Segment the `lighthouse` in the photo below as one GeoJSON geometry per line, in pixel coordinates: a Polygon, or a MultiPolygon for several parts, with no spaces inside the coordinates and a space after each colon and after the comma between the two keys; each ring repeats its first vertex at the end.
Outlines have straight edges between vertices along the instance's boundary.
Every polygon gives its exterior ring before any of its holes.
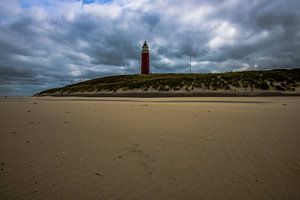
{"type": "Polygon", "coordinates": [[[142,47],[141,56],[141,74],[145,74],[145,75],[149,74],[150,66],[150,54],[148,46],[146,41],[144,41],[144,43],[142,47]]]}

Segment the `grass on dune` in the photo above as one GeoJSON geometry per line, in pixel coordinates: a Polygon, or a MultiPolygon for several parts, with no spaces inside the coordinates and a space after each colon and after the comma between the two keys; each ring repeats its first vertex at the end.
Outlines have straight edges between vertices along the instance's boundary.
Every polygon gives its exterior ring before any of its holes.
{"type": "Polygon", "coordinates": [[[300,68],[295,69],[279,69],[264,71],[254,71],[232,72],[218,73],[196,74],[161,74],[139,75],[124,75],[104,77],[94,79],[70,85],[60,88],[56,88],[44,91],[38,94],[68,93],[81,92],[92,92],[96,91],[99,92],[103,91],[108,92],[115,92],[120,89],[125,90],[133,90],[137,89],[147,91],[151,88],[160,91],[174,91],[184,89],[188,91],[198,88],[210,90],[232,90],[232,88],[238,88],[268,90],[273,89],[279,91],[294,91],[300,82],[300,68]]]}

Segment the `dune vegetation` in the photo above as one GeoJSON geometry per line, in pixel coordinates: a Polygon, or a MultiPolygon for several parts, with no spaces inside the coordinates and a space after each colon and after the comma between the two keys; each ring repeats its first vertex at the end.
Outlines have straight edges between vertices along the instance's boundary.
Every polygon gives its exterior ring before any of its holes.
{"type": "Polygon", "coordinates": [[[162,92],[169,92],[176,91],[189,92],[202,90],[205,91],[234,91],[238,90],[247,91],[264,91],[287,92],[294,92],[300,84],[300,68],[296,69],[278,69],[263,71],[248,71],[236,72],[214,73],[198,74],[194,73],[190,74],[162,74],[140,75],[123,75],[104,77],[93,79],[59,88],[55,88],[40,92],[35,95],[70,95],[76,93],[76,94],[93,93],[97,94],[106,93],[112,93],[136,91],[145,92],[151,91],[162,92]]]}

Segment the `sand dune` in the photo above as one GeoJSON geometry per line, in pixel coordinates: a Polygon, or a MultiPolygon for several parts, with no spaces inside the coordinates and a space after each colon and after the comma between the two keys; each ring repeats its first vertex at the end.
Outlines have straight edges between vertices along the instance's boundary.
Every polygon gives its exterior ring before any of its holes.
{"type": "Polygon", "coordinates": [[[292,97],[212,98],[67,98],[42,97],[38,98],[0,98],[0,199],[300,199],[300,97],[292,97]]]}

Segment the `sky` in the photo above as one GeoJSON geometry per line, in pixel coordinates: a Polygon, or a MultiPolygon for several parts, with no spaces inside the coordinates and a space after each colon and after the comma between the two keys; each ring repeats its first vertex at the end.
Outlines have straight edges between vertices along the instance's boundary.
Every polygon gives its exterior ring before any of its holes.
{"type": "Polygon", "coordinates": [[[190,57],[192,61],[192,72],[197,73],[254,70],[277,68],[293,68],[300,67],[300,0],[294,0],[125,0],[0,0],[0,95],[30,95],[43,90],[55,87],[60,87],[77,82],[102,76],[126,74],[136,74],[140,72],[140,52],[143,41],[147,40],[150,49],[151,65],[151,73],[188,73],[190,57]]]}

